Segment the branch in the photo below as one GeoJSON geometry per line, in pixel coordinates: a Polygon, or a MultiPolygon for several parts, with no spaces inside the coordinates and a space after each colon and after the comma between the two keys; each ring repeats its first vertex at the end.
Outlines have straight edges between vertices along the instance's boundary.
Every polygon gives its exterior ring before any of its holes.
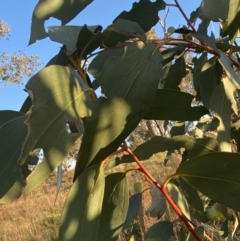
{"type": "Polygon", "coordinates": [[[180,208],[176,205],[164,187],[164,185],[160,185],[156,180],[148,171],[143,165],[140,161],[134,154],[125,142],[124,142],[121,147],[123,151],[126,151],[135,161],[138,165],[140,169],[150,180],[162,193],[168,202],[174,210],[184,223],[193,236],[197,241],[202,241],[201,239],[195,231],[192,226],[193,224],[182,212],[180,208]]]}

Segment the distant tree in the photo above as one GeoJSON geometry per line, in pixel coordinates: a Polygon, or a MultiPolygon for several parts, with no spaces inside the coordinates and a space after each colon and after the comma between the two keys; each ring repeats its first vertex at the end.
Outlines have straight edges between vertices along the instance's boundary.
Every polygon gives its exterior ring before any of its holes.
{"type": "MultiPolygon", "coordinates": [[[[21,50],[17,53],[12,53],[0,52],[0,88],[2,88],[8,84],[13,83],[18,84],[22,83],[23,79],[23,77],[26,77],[30,78],[37,70],[41,65],[40,59],[38,56],[34,54],[28,55],[22,50],[21,50]]],[[[11,30],[9,26],[4,22],[0,19],[0,39],[3,39],[8,40],[9,34],[11,30]]]]}

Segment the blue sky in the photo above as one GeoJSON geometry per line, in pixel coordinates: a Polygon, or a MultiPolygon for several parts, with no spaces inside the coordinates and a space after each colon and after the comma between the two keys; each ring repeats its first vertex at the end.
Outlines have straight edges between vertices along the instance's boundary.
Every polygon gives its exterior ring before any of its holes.
{"type": "MultiPolygon", "coordinates": [[[[38,1],[38,0],[25,1],[13,0],[8,0],[1,3],[0,14],[0,19],[2,20],[12,27],[9,40],[0,39],[0,52],[5,52],[9,53],[18,52],[19,50],[23,50],[28,54],[35,54],[39,56],[43,65],[43,66],[58,52],[61,45],[55,42],[53,42],[48,38],[39,41],[27,47],[30,34],[31,18],[34,8],[38,1]]],[[[116,16],[124,10],[128,11],[132,8],[132,4],[136,1],[132,0],[95,0],[86,8],[72,21],[67,25],[95,25],[99,24],[105,27],[109,25],[114,20],[116,16]]],[[[27,93],[23,91],[25,85],[17,85],[11,84],[0,91],[0,110],[19,110],[27,95],[27,93]]],[[[182,24],[186,24],[185,20],[179,12],[177,8],[171,7],[169,15],[167,19],[167,25],[168,27],[172,26],[176,28],[182,24]]],[[[200,5],[201,0],[178,0],[187,15],[187,16],[200,5]]],[[[60,21],[52,18],[45,23],[45,27],[56,25],[60,25],[60,21]]],[[[161,37],[161,28],[159,24],[155,28],[161,37]]],[[[164,12],[162,11],[158,14],[164,18],[164,12]]],[[[168,3],[174,3],[174,1],[165,1],[168,3]]]]}

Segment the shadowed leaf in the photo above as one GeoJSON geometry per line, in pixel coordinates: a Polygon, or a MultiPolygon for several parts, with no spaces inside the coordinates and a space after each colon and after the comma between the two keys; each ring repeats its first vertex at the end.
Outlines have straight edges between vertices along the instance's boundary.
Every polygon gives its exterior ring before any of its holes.
{"type": "MultiPolygon", "coordinates": [[[[149,0],[141,0],[138,2],[133,3],[133,8],[129,11],[124,11],[117,16],[113,22],[114,23],[119,19],[123,19],[131,21],[137,23],[142,28],[144,32],[147,32],[151,30],[151,28],[157,24],[159,20],[158,13],[160,10],[164,10],[165,8],[166,3],[162,0],[157,0],[153,2],[149,0]]],[[[129,38],[127,37],[122,34],[118,33],[111,33],[109,37],[104,43],[107,46],[113,46],[117,44],[119,42],[123,42],[129,38]]]]}
{"type": "Polygon", "coordinates": [[[3,125],[7,122],[13,119],[20,117],[24,115],[23,113],[17,111],[7,110],[2,110],[4,111],[0,111],[0,128],[3,125]]]}
{"type": "Polygon", "coordinates": [[[146,234],[147,238],[149,241],[153,239],[154,240],[169,241],[169,240],[173,235],[174,237],[173,224],[174,223],[167,221],[161,221],[157,223],[156,223],[150,227],[146,234]]]}
{"type": "Polygon", "coordinates": [[[0,192],[0,202],[10,202],[20,197],[22,193],[22,189],[25,185],[22,174],[21,170],[21,166],[18,164],[18,160],[21,153],[21,149],[23,145],[27,135],[27,127],[23,122],[28,118],[22,115],[22,116],[10,120],[0,127],[0,157],[1,155],[0,164],[0,181],[1,185],[0,192]]]}
{"type": "Polygon", "coordinates": [[[235,41],[237,35],[239,35],[239,31],[240,13],[240,2],[235,0],[229,0],[229,7],[227,20],[228,28],[227,30],[229,34],[230,39],[232,43],[235,41]]]}
{"type": "Polygon", "coordinates": [[[190,95],[190,94],[174,90],[166,89],[159,89],[148,111],[144,117],[144,119],[157,120],[188,120],[190,121],[195,120],[199,120],[201,116],[206,115],[204,114],[209,114],[209,111],[203,106],[192,107],[191,105],[193,100],[194,96],[190,95]]]}
{"type": "Polygon", "coordinates": [[[201,192],[215,201],[233,209],[240,210],[240,181],[239,177],[240,173],[240,161],[239,163],[240,153],[219,152],[215,152],[195,157],[181,164],[177,170],[176,175],[181,177],[192,186],[201,192]]]}

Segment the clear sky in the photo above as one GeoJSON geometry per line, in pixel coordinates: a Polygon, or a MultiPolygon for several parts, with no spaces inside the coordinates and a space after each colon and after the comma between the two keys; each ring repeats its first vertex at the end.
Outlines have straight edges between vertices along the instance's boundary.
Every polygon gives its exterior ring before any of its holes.
{"type": "MultiPolygon", "coordinates": [[[[62,45],[52,41],[48,38],[39,41],[29,46],[28,45],[30,34],[31,18],[34,8],[38,1],[36,0],[23,1],[15,0],[8,0],[6,1],[2,1],[0,11],[0,19],[2,20],[11,26],[11,35],[8,41],[3,39],[0,40],[0,52],[16,53],[20,50],[24,50],[28,54],[35,54],[39,56],[44,67],[44,65],[57,53],[62,45]]],[[[99,24],[105,27],[112,23],[116,16],[124,10],[128,11],[132,8],[132,4],[139,0],[94,0],[91,4],[80,13],[74,20],[66,25],[97,25],[99,24]]],[[[0,110],[19,110],[27,95],[27,93],[23,91],[24,87],[23,85],[19,85],[11,84],[0,91],[0,110]]],[[[176,28],[183,24],[187,24],[177,8],[171,7],[167,21],[167,25],[168,27],[172,26],[176,28]]],[[[199,0],[178,0],[187,15],[187,16],[200,5],[201,1],[199,0]]],[[[56,25],[61,25],[59,20],[51,18],[45,23],[45,27],[56,25]]],[[[159,24],[155,27],[159,35],[161,32],[161,28],[159,24]]],[[[163,11],[159,12],[160,17],[164,17],[164,12],[163,11]]],[[[174,0],[164,1],[168,3],[174,3],[174,0]]]]}

